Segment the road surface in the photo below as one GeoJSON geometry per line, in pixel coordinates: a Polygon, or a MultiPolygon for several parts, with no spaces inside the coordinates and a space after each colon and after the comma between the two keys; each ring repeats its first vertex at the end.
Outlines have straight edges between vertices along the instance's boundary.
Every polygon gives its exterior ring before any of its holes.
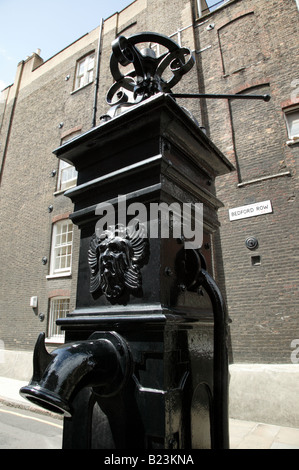
{"type": "Polygon", "coordinates": [[[11,407],[0,403],[0,449],[62,449],[62,436],[63,420],[53,418],[50,416],[41,414],[22,409],[11,407]]]}

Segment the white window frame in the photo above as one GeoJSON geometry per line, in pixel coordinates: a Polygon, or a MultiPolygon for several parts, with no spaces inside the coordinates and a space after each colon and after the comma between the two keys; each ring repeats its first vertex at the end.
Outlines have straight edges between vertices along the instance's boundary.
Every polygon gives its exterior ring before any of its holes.
{"type": "Polygon", "coordinates": [[[202,7],[201,0],[197,0],[196,2],[197,10],[197,16],[199,19],[202,15],[202,7]]]}
{"type": "Polygon", "coordinates": [[[53,225],[52,242],[51,252],[50,269],[50,277],[58,277],[67,276],[71,274],[72,261],[73,243],[73,226],[72,222],[68,219],[64,219],[57,222],[53,225]]]}
{"type": "Polygon", "coordinates": [[[70,307],[70,297],[57,296],[50,299],[49,307],[48,326],[48,333],[47,342],[56,343],[64,343],[64,333],[56,323],[57,318],[64,318],[69,313],[70,307]]]}
{"type": "Polygon", "coordinates": [[[291,118],[295,113],[297,116],[296,121],[299,121],[299,107],[295,107],[287,110],[286,109],[284,113],[287,130],[288,134],[289,142],[291,143],[299,140],[299,122],[296,124],[297,130],[294,132],[292,128],[293,126],[293,122],[291,118]]]}
{"type": "Polygon", "coordinates": [[[59,161],[58,180],[57,191],[65,191],[65,190],[70,188],[71,187],[76,186],[77,180],[77,176],[78,174],[74,166],[62,160],[59,161]]]}
{"type": "MultiPolygon", "coordinates": [[[[78,173],[74,166],[69,163],[64,161],[60,159],[59,162],[58,175],[57,188],[57,192],[64,191],[71,187],[76,186],[78,173]]],[[[80,131],[74,131],[65,138],[62,139],[61,144],[68,142],[73,139],[80,134],[80,131]]]]}
{"type": "Polygon", "coordinates": [[[77,61],[74,90],[80,89],[93,82],[95,63],[95,52],[92,52],[77,61]]]}
{"type": "MultiPolygon", "coordinates": [[[[201,0],[197,0],[196,2],[197,6],[197,10],[198,18],[214,11],[220,8],[228,2],[230,0],[214,0],[212,4],[209,7],[208,3],[206,3],[207,7],[208,7],[209,11],[205,10],[207,9],[202,7],[206,5],[205,4],[203,5],[201,0]],[[203,14],[204,10],[206,13],[203,14]]],[[[299,1],[299,0],[295,0],[298,1],[299,1]]]]}

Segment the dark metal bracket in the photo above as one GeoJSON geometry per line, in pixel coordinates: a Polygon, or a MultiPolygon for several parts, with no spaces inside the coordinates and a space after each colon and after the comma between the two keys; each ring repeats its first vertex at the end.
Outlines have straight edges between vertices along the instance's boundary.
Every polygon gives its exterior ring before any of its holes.
{"type": "Polygon", "coordinates": [[[183,94],[172,93],[169,95],[175,98],[190,98],[194,99],[198,98],[211,99],[211,98],[216,99],[234,99],[255,100],[262,100],[266,102],[270,102],[271,96],[267,94],[263,95],[252,95],[230,94],[183,94]]]}

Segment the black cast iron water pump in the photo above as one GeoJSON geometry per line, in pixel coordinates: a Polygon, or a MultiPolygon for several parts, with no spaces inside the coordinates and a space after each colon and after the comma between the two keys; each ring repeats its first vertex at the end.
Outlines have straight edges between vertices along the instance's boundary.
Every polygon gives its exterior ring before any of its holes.
{"type": "MultiPolygon", "coordinates": [[[[57,323],[65,332],[65,344],[50,354],[44,348],[44,334],[38,338],[34,355],[34,374],[30,383],[21,389],[21,393],[35,403],[64,415],[63,448],[168,449],[229,448],[228,421],[228,319],[222,296],[212,276],[213,266],[211,251],[212,235],[218,229],[217,210],[222,204],[216,197],[214,179],[233,170],[233,166],[186,112],[173,99],[172,89],[195,63],[190,50],[159,34],[146,32],[126,38],[122,36],[113,42],[110,66],[115,81],[108,93],[107,100],[112,109],[98,126],[64,144],[54,151],[57,157],[75,166],[78,172],[78,185],[64,193],[74,204],[74,211],[69,218],[80,228],[80,245],[76,308],[64,318],[58,318],[57,323]],[[200,202],[203,206],[203,244],[200,253],[182,248],[182,238],[161,236],[144,239],[138,229],[120,239],[121,225],[96,235],[96,228],[99,218],[96,208],[104,202],[116,209],[119,194],[126,195],[126,201],[143,205],[200,202]],[[154,44],[164,49],[163,54],[154,53],[154,44]],[[139,43],[150,43],[146,50],[138,50],[139,43]],[[134,67],[125,75],[119,67],[134,67]]],[[[153,221],[148,215],[143,222],[148,225],[153,221]]],[[[158,215],[154,223],[161,224],[158,215]]]]}

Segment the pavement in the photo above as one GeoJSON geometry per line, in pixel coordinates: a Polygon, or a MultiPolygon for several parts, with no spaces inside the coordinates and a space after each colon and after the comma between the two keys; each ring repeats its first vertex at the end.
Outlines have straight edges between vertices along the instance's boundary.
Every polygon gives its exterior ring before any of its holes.
{"type": "MultiPolygon", "coordinates": [[[[299,429],[295,428],[256,422],[240,420],[231,418],[229,421],[230,443],[230,449],[299,449],[299,429]]],[[[4,377],[0,377],[0,402],[13,407],[27,409],[42,414],[49,414],[62,420],[61,416],[55,415],[31,403],[19,395],[19,391],[21,387],[28,384],[28,382],[21,381],[4,377]]]]}

